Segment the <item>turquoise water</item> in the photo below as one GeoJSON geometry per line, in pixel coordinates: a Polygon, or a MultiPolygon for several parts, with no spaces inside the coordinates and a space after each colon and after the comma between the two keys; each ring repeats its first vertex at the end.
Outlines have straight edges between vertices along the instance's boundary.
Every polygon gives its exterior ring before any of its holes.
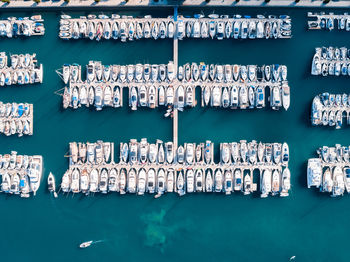
{"type": "MultiPolygon", "coordinates": [[[[130,195],[123,196],[115,195],[89,197],[60,195],[59,199],[52,199],[43,182],[36,198],[24,199],[0,194],[1,215],[0,220],[1,229],[0,246],[3,261],[128,261],[190,261],[288,261],[291,256],[296,255],[296,261],[348,261],[348,246],[349,196],[335,199],[306,188],[306,163],[320,145],[349,144],[348,127],[338,130],[332,128],[312,127],[309,120],[311,102],[314,96],[325,91],[336,93],[348,92],[349,79],[344,77],[311,77],[310,70],[314,47],[323,45],[350,46],[348,32],[306,31],[306,12],[311,9],[259,9],[262,14],[289,14],[293,20],[293,38],[289,40],[218,41],[202,40],[185,40],[179,43],[179,64],[190,62],[253,64],[266,64],[279,63],[288,65],[288,78],[291,88],[291,105],[290,110],[277,112],[267,109],[252,111],[239,111],[193,108],[179,114],[179,143],[190,142],[202,142],[209,139],[215,142],[217,152],[219,143],[253,139],[265,142],[288,142],[291,150],[290,168],[292,173],[292,190],[289,199],[275,198],[261,199],[256,196],[201,194],[187,195],[181,198],[171,193],[156,200],[151,196],[138,197],[130,195]],[[105,240],[85,250],[80,250],[77,245],[87,240],[105,240]]],[[[165,63],[172,58],[172,44],[170,40],[146,40],[124,44],[116,41],[64,41],[57,38],[59,12],[44,12],[46,36],[26,39],[0,39],[0,50],[9,53],[37,53],[38,61],[44,64],[44,84],[1,88],[0,100],[6,102],[29,102],[34,104],[34,135],[30,137],[0,137],[1,154],[15,150],[22,154],[41,154],[44,158],[44,181],[51,170],[59,179],[68,167],[68,161],[64,157],[70,141],[94,141],[101,139],[119,144],[133,138],[147,137],[150,142],[159,139],[166,141],[172,140],[172,121],[163,117],[164,109],[130,111],[127,105],[120,109],[105,108],[101,113],[91,109],[61,110],[61,98],[53,93],[64,85],[55,72],[62,64],[75,62],[84,65],[90,60],[101,60],[104,64],[153,63],[165,63]]],[[[219,13],[257,14],[256,9],[216,9],[219,13]]],[[[172,13],[171,9],[151,11],[153,15],[164,16],[172,13]]],[[[143,11],[128,10],[122,13],[137,14],[150,13],[143,11]]],[[[1,17],[26,14],[1,12],[1,17]]],[[[76,16],[86,12],[64,12],[76,16]]],[[[192,9],[185,9],[182,13],[192,13],[192,9]]],[[[128,104],[124,95],[124,105],[128,104]]],[[[204,9],[207,13],[214,10],[204,9]]]]}

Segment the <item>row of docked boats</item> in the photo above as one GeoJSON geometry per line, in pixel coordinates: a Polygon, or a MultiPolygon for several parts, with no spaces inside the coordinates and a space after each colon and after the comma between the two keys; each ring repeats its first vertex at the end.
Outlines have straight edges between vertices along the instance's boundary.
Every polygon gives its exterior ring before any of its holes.
{"type": "Polygon", "coordinates": [[[63,101],[63,109],[71,108],[76,109],[82,106],[88,107],[92,106],[96,108],[97,112],[103,109],[103,107],[112,107],[117,108],[122,106],[122,87],[118,86],[114,84],[108,85],[104,85],[100,83],[96,86],[80,84],[73,84],[68,87],[65,87],[62,95],[63,101]]]}
{"type": "Polygon", "coordinates": [[[264,108],[266,103],[266,97],[268,98],[271,109],[278,110],[283,107],[287,111],[290,105],[290,88],[287,82],[284,82],[280,85],[269,86],[251,85],[253,84],[245,85],[241,84],[232,86],[206,86],[202,87],[202,106],[207,106],[237,109],[245,109],[264,108]],[[266,95],[265,89],[269,89],[270,96],[266,95]]]}
{"type": "Polygon", "coordinates": [[[312,125],[334,126],[336,129],[340,129],[342,127],[344,118],[346,123],[350,125],[350,98],[348,94],[329,94],[328,92],[317,95],[313,100],[311,111],[311,119],[312,125]]]}
{"type": "Polygon", "coordinates": [[[335,147],[331,147],[323,146],[317,151],[319,158],[312,158],[308,160],[307,171],[307,182],[308,188],[313,187],[319,188],[321,192],[326,192],[330,193],[334,197],[343,195],[345,191],[350,193],[350,174],[349,151],[349,146],[343,146],[338,143],[335,147]]]}
{"type": "MultiPolygon", "coordinates": [[[[237,109],[258,108],[265,108],[266,96],[272,109],[277,110],[281,108],[288,110],[290,103],[290,89],[287,82],[281,83],[269,88],[269,97],[265,93],[266,87],[240,84],[233,86],[206,86],[202,87],[202,106],[208,106],[237,109]]],[[[197,104],[196,100],[195,87],[192,85],[181,84],[177,86],[156,84],[140,84],[136,86],[133,85],[129,87],[129,105],[132,110],[136,110],[141,107],[155,108],[159,106],[168,106],[177,108],[181,110],[186,107],[193,107],[197,104]]],[[[88,107],[93,106],[99,111],[106,107],[112,107],[117,108],[122,106],[123,87],[120,85],[99,83],[95,86],[87,84],[80,84],[76,83],[64,88],[63,96],[63,108],[70,108],[77,109],[82,106],[88,107]]]]}
{"type": "Polygon", "coordinates": [[[348,13],[340,14],[336,14],[332,13],[326,14],[325,12],[317,13],[308,12],[308,17],[314,19],[309,21],[308,22],[308,29],[320,29],[332,31],[334,29],[342,30],[346,31],[350,31],[350,16],[348,13]]]}
{"type": "Polygon", "coordinates": [[[99,165],[114,162],[114,143],[100,141],[93,143],[86,142],[88,143],[74,142],[69,143],[69,155],[70,165],[86,163],[92,165],[99,165]]]}
{"type": "Polygon", "coordinates": [[[339,144],[337,144],[333,147],[324,146],[318,149],[317,152],[319,156],[324,163],[328,163],[332,164],[337,163],[349,163],[349,150],[350,150],[349,146],[343,146],[339,144]]]}
{"type": "Polygon", "coordinates": [[[8,57],[5,52],[0,52],[0,69],[5,69],[9,68],[16,69],[32,69],[39,68],[37,59],[35,53],[31,54],[28,53],[24,54],[11,54],[10,57],[10,66],[8,66],[8,57]]]}
{"type": "Polygon", "coordinates": [[[196,106],[195,91],[195,87],[189,85],[185,85],[173,86],[172,85],[166,86],[161,85],[157,87],[154,85],[145,86],[147,85],[142,85],[137,87],[133,86],[129,89],[129,105],[132,110],[137,110],[138,107],[144,107],[155,108],[159,106],[167,106],[174,107],[182,111],[184,107],[192,107],[196,106]]]}
{"type": "Polygon", "coordinates": [[[72,39],[89,38],[90,40],[113,39],[119,39],[123,42],[151,38],[155,39],[176,38],[181,40],[184,38],[208,38],[221,40],[225,38],[238,39],[287,38],[291,38],[291,18],[285,15],[277,16],[270,15],[267,17],[260,15],[256,17],[236,15],[232,17],[225,15],[212,14],[207,17],[201,14],[196,14],[194,18],[181,16],[164,18],[152,18],[149,14],[143,17],[139,17],[112,15],[111,18],[105,15],[95,15],[81,16],[78,18],[72,18],[67,15],[61,15],[59,37],[63,39],[72,39]]]}
{"type": "Polygon", "coordinates": [[[18,85],[38,83],[42,83],[43,79],[43,68],[42,64],[38,64],[38,62],[36,58],[36,54],[11,54],[10,59],[11,64],[8,67],[8,58],[5,52],[0,52],[0,86],[11,85],[19,84],[18,85]]]}
{"type": "MultiPolygon", "coordinates": [[[[142,138],[139,142],[135,139],[131,139],[129,143],[120,143],[120,164],[143,165],[147,163],[154,164],[170,164],[191,165],[197,163],[209,164],[214,164],[214,144],[209,140],[204,143],[186,143],[175,148],[173,142],[168,142],[164,143],[160,139],[153,143],[149,143],[146,138],[142,138]]],[[[242,139],[240,142],[224,143],[220,143],[220,164],[225,165],[231,164],[238,165],[253,165],[257,164],[261,165],[265,164],[269,165],[288,166],[289,158],[289,148],[287,143],[258,143],[254,140],[250,142],[242,139]]],[[[95,143],[78,143],[74,142],[70,143],[70,164],[73,165],[83,163],[94,165],[99,165],[109,163],[114,163],[114,143],[108,142],[98,141],[95,143]]]]}
{"type": "MultiPolygon", "coordinates": [[[[254,182],[253,171],[249,169],[241,168],[222,168],[218,167],[214,169],[200,166],[193,166],[186,168],[175,168],[167,166],[159,167],[146,166],[140,167],[119,167],[118,165],[109,167],[99,167],[79,166],[68,169],[63,176],[60,189],[65,193],[74,193],[93,194],[97,192],[105,194],[109,192],[118,192],[122,194],[130,193],[131,194],[144,195],[145,193],[154,194],[158,197],[166,193],[177,192],[181,197],[187,193],[214,192],[229,195],[234,192],[241,191],[245,196],[257,190],[257,186],[254,182]]],[[[288,168],[283,169],[283,173],[279,169],[259,168],[260,176],[260,187],[261,197],[264,198],[270,194],[273,196],[279,195],[284,198],[289,195],[289,191],[291,187],[290,178],[290,172],[288,168]]]]}
{"type": "MultiPolygon", "coordinates": [[[[167,64],[152,64],[154,65],[147,64],[125,65],[102,65],[100,61],[89,61],[89,63],[86,67],[86,78],[85,82],[89,83],[112,82],[118,82],[122,83],[126,82],[130,83],[155,82],[172,82],[176,77],[176,70],[172,61],[167,64]]],[[[65,84],[79,82],[81,82],[81,66],[77,64],[65,64],[62,69],[62,71],[57,71],[65,84]]]]}
{"type": "Polygon", "coordinates": [[[312,62],[311,75],[320,75],[325,76],[330,75],[339,76],[341,75],[346,76],[350,76],[350,50],[345,47],[337,48],[339,47],[335,47],[329,46],[331,47],[319,47],[315,48],[315,53],[312,62]]]}
{"type": "Polygon", "coordinates": [[[202,62],[198,64],[196,63],[187,63],[183,66],[179,66],[177,72],[177,77],[178,81],[187,82],[206,82],[229,83],[240,82],[244,83],[255,82],[276,82],[287,81],[287,67],[283,65],[276,64],[259,66],[255,65],[244,65],[232,64],[234,65],[227,64],[223,65],[217,64],[206,64],[202,62]]]}
{"type": "Polygon", "coordinates": [[[32,129],[33,109],[33,104],[22,103],[16,104],[18,103],[6,103],[0,102],[0,132],[8,136],[16,134],[20,137],[24,135],[32,135],[32,129]]]}
{"type": "MultiPolygon", "coordinates": [[[[255,82],[276,82],[287,81],[287,66],[276,64],[270,65],[266,65],[259,67],[255,65],[232,65],[228,64],[224,65],[217,64],[193,63],[188,63],[175,69],[173,61],[171,61],[167,64],[151,64],[121,65],[104,65],[99,61],[90,61],[86,68],[86,83],[115,82],[141,83],[170,82],[176,80],[183,82],[206,82],[229,83],[240,82],[244,83],[255,82]]],[[[82,82],[81,75],[81,66],[77,64],[67,64],[63,66],[62,71],[57,71],[65,84],[78,82],[82,82]]]]}
{"type": "Polygon", "coordinates": [[[45,31],[44,25],[43,22],[44,21],[41,16],[42,15],[33,15],[35,16],[27,17],[17,17],[19,18],[13,17],[9,17],[5,20],[0,20],[0,36],[10,38],[20,36],[24,36],[28,37],[34,35],[44,35],[45,31]]]}
{"type": "Polygon", "coordinates": [[[0,155],[0,164],[1,186],[1,192],[19,195],[26,198],[29,197],[31,192],[35,195],[40,185],[42,174],[42,167],[43,165],[42,156],[34,155],[35,156],[22,155],[18,155],[16,151],[12,151],[11,154],[0,155]]]}

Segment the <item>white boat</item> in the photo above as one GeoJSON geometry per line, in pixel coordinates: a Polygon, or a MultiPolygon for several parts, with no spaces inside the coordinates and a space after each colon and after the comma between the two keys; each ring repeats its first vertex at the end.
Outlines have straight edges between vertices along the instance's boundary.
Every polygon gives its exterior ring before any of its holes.
{"type": "Polygon", "coordinates": [[[216,169],[214,176],[215,188],[215,192],[222,192],[223,188],[223,181],[224,183],[223,175],[221,169],[216,169]]]}
{"type": "Polygon", "coordinates": [[[204,176],[203,175],[203,171],[201,169],[197,169],[195,172],[195,191],[198,192],[202,192],[204,190],[203,181],[204,176]]]}
{"type": "Polygon", "coordinates": [[[167,172],[166,189],[167,192],[172,192],[174,191],[175,179],[174,174],[174,170],[172,169],[168,169],[167,172]]]}
{"type": "Polygon", "coordinates": [[[183,172],[184,171],[180,170],[177,176],[176,185],[176,190],[179,195],[180,196],[184,196],[182,195],[186,194],[185,187],[185,182],[183,172]]]}
{"type": "Polygon", "coordinates": [[[80,248],[86,248],[90,246],[92,246],[90,245],[94,242],[92,241],[86,241],[88,242],[84,242],[79,245],[80,248]]]}
{"type": "Polygon", "coordinates": [[[48,178],[47,182],[48,184],[48,191],[54,194],[55,196],[56,197],[57,197],[56,190],[56,184],[54,175],[50,172],[48,178]]]}
{"type": "Polygon", "coordinates": [[[266,198],[269,194],[271,191],[271,170],[267,169],[266,169],[264,170],[263,171],[260,179],[261,183],[260,184],[261,198],[266,198]]]}
{"type": "Polygon", "coordinates": [[[110,192],[114,192],[119,191],[119,175],[117,169],[113,168],[109,171],[108,187],[108,191],[110,192]]]}
{"type": "Polygon", "coordinates": [[[312,158],[308,160],[307,171],[307,184],[308,188],[314,186],[318,188],[320,187],[322,180],[322,174],[321,159],[317,158],[312,158]]]}
{"type": "Polygon", "coordinates": [[[72,192],[75,193],[79,193],[80,191],[80,172],[76,167],[74,170],[73,168],[71,179],[71,185],[70,187],[72,192]]]}
{"type": "Polygon", "coordinates": [[[228,195],[232,193],[233,189],[233,181],[232,172],[229,170],[225,170],[224,175],[224,191],[226,195],[228,195]]]}
{"type": "Polygon", "coordinates": [[[144,195],[144,194],[146,190],[146,172],[144,168],[141,168],[138,174],[137,187],[137,194],[140,195],[144,195]]]}
{"type": "Polygon", "coordinates": [[[332,197],[342,196],[344,193],[345,187],[344,176],[342,170],[340,166],[336,166],[333,171],[333,184],[332,197]]]}
{"type": "Polygon", "coordinates": [[[273,170],[272,175],[272,192],[271,192],[273,196],[277,195],[280,191],[280,174],[278,170],[273,170]]]}
{"type": "Polygon", "coordinates": [[[186,173],[186,187],[187,193],[193,193],[195,191],[194,186],[194,171],[192,169],[188,169],[186,173]]]}
{"type": "Polygon", "coordinates": [[[290,105],[290,88],[288,84],[287,83],[283,83],[282,86],[282,103],[285,110],[289,110],[288,109],[290,105]]]}
{"type": "Polygon", "coordinates": [[[247,173],[244,177],[244,184],[242,188],[243,194],[246,195],[250,194],[252,191],[252,180],[250,175],[248,174],[247,173]]]}
{"type": "Polygon", "coordinates": [[[130,169],[127,175],[127,192],[132,193],[136,193],[137,179],[136,171],[133,167],[132,169],[130,169]]]}
{"type": "Polygon", "coordinates": [[[165,172],[163,168],[160,168],[157,175],[157,185],[156,190],[158,195],[162,195],[165,192],[166,188],[166,181],[165,172]]]}
{"type": "Polygon", "coordinates": [[[151,194],[155,193],[156,181],[156,174],[154,169],[152,168],[148,170],[147,177],[147,185],[146,190],[151,194]]]}

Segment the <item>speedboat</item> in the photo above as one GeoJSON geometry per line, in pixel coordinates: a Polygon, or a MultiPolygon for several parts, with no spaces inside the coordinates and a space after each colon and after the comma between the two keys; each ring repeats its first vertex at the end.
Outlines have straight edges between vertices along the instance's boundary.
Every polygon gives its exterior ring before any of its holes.
{"type": "Polygon", "coordinates": [[[126,178],[127,174],[126,176],[126,171],[123,167],[123,170],[122,168],[120,172],[119,183],[119,190],[120,194],[125,194],[126,192],[126,182],[127,184],[126,180],[127,180],[126,178]]]}
{"type": "Polygon", "coordinates": [[[251,193],[252,189],[252,183],[251,176],[248,174],[247,173],[244,177],[243,193],[245,195],[247,195],[251,193]]]}

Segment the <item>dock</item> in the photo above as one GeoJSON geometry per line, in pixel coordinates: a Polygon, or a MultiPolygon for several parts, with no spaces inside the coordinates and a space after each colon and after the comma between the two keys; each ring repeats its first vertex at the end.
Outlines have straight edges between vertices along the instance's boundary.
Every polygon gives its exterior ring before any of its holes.
{"type": "MultiPolygon", "coordinates": [[[[190,173],[198,175],[194,188],[196,192],[210,192],[216,187],[216,192],[223,192],[230,195],[234,190],[230,189],[230,185],[234,184],[237,191],[244,191],[244,195],[257,191],[257,184],[254,182],[263,176],[265,170],[278,172],[280,183],[281,196],[288,196],[288,189],[286,189],[283,184],[288,177],[282,180],[288,168],[288,159],[275,158],[274,156],[270,159],[264,157],[255,151],[255,161],[252,155],[242,158],[243,152],[232,153],[230,148],[238,143],[224,143],[220,144],[221,154],[219,163],[214,163],[214,144],[209,141],[200,144],[190,143],[172,148],[170,152],[173,156],[170,162],[168,157],[169,151],[168,144],[173,142],[164,143],[158,139],[155,144],[149,143],[144,137],[139,143],[136,139],[131,139],[128,146],[124,143],[120,143],[120,157],[119,162],[115,162],[113,157],[114,147],[114,143],[110,142],[97,141],[96,143],[70,143],[69,163],[69,167],[64,176],[70,176],[73,172],[90,176],[92,171],[98,174],[114,172],[114,175],[119,174],[114,178],[121,181],[120,174],[125,173],[125,183],[131,186],[133,182],[129,181],[131,175],[135,175],[135,188],[128,193],[136,193],[137,190],[141,190],[139,183],[143,183],[141,179],[138,175],[141,171],[147,173],[150,177],[152,172],[156,175],[154,182],[157,183],[162,172],[167,176],[172,176],[173,181],[172,188],[168,189],[167,192],[176,192],[180,187],[181,180],[177,180],[177,176],[183,176],[185,183],[191,183],[190,173]],[[86,158],[86,151],[96,152],[96,159],[86,158]],[[211,176],[212,182],[208,181],[206,176],[211,176]],[[231,155],[238,154],[231,160],[231,155]],[[249,185],[242,185],[248,181],[249,185]],[[255,172],[259,177],[254,177],[255,172]],[[180,148],[184,149],[180,154],[180,148]],[[83,150],[83,154],[78,150],[83,150]],[[166,157],[164,159],[164,149],[166,157]],[[221,176],[219,180],[216,176],[221,176]],[[208,187],[207,191],[203,189],[208,187]],[[249,179],[245,177],[249,175],[249,179]]],[[[238,144],[247,146],[247,152],[254,152],[254,147],[259,148],[262,146],[267,148],[272,147],[277,150],[282,148],[282,144],[275,143],[271,144],[259,144],[255,141],[248,142],[242,139],[238,144]]],[[[70,192],[70,184],[63,184],[63,192],[70,192]]],[[[103,189],[103,193],[107,193],[108,189],[103,189]]],[[[168,177],[163,183],[168,183],[168,177]]],[[[121,186],[117,181],[117,187],[121,186]]],[[[87,188],[85,194],[89,194],[87,188]]],[[[77,188],[77,193],[81,191],[77,188]]],[[[159,190],[159,184],[156,190],[159,190]]]]}

